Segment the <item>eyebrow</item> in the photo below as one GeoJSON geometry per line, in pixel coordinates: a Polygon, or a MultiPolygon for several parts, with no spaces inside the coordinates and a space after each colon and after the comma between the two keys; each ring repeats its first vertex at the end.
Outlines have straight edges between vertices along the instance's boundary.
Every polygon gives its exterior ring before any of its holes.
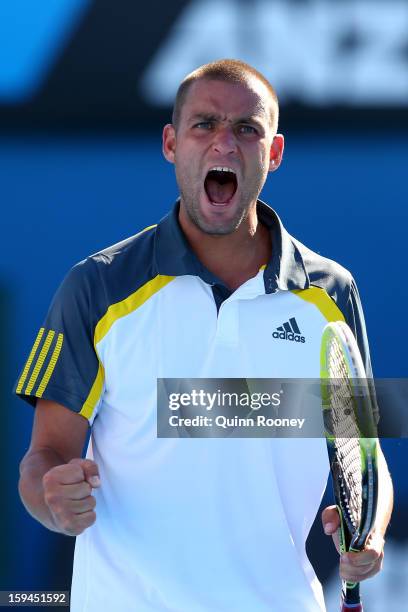
{"type": "MultiPolygon", "coordinates": [[[[198,112],[200,113],[196,113],[190,117],[190,121],[195,121],[199,120],[206,121],[222,121],[222,116],[218,114],[214,113],[202,113],[198,112]]],[[[257,115],[252,115],[251,116],[239,117],[232,122],[240,124],[245,123],[250,123],[254,124],[260,128],[263,127],[259,120],[257,115]]]]}

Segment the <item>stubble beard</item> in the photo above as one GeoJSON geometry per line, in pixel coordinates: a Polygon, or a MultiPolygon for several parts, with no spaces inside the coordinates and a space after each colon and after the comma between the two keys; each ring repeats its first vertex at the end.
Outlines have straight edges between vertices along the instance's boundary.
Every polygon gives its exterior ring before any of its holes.
{"type": "Polygon", "coordinates": [[[266,179],[267,171],[261,172],[262,179],[252,181],[243,192],[242,188],[238,203],[236,205],[236,211],[232,219],[225,221],[220,221],[219,225],[207,222],[200,209],[200,193],[203,187],[201,185],[195,186],[191,181],[181,180],[185,175],[180,167],[175,163],[176,178],[182,202],[189,218],[199,230],[208,235],[219,236],[228,235],[236,231],[247,218],[252,205],[257,201],[266,179]]]}
{"type": "Polygon", "coordinates": [[[205,219],[200,210],[199,200],[199,196],[190,195],[185,193],[185,191],[181,191],[181,197],[186,211],[191,221],[204,233],[211,235],[228,235],[236,231],[241,224],[246,218],[248,214],[248,206],[240,200],[235,214],[233,218],[227,221],[222,221],[218,224],[214,223],[210,223],[205,219]]]}
{"type": "Polygon", "coordinates": [[[204,217],[200,209],[200,191],[182,187],[179,181],[179,188],[182,201],[187,215],[197,228],[207,235],[219,236],[228,235],[236,231],[239,227],[247,218],[252,204],[257,201],[261,188],[256,187],[241,194],[238,202],[236,205],[236,211],[234,215],[230,220],[222,221],[217,225],[214,223],[209,223],[204,217]]]}

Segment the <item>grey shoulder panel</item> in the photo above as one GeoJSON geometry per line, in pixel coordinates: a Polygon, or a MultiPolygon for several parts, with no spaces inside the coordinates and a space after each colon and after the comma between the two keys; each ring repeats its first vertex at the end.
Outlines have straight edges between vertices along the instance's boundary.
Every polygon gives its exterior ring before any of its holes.
{"type": "Polygon", "coordinates": [[[123,241],[92,255],[87,259],[94,268],[94,273],[98,279],[100,296],[102,302],[105,307],[123,300],[151,279],[158,274],[155,253],[156,226],[153,226],[123,241]]]}

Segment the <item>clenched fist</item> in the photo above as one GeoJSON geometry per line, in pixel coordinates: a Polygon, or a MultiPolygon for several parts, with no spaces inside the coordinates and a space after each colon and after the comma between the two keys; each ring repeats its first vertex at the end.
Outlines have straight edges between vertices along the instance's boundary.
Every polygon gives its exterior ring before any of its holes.
{"type": "Polygon", "coordinates": [[[88,459],[73,459],[67,464],[54,467],[44,474],[42,481],[45,502],[49,509],[56,527],[59,532],[72,536],[78,535],[95,522],[96,518],[95,508],[96,502],[91,490],[100,486],[100,482],[97,463],[88,459]]]}

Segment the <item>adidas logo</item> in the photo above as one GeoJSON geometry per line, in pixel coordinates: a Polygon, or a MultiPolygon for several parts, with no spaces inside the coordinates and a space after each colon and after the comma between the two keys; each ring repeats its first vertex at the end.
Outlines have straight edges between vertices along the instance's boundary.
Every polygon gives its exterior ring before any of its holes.
{"type": "Polygon", "coordinates": [[[278,327],[276,331],[272,333],[273,338],[287,340],[297,342],[305,343],[305,337],[301,335],[301,332],[299,328],[295,318],[291,317],[288,322],[283,323],[283,325],[278,327]]]}

